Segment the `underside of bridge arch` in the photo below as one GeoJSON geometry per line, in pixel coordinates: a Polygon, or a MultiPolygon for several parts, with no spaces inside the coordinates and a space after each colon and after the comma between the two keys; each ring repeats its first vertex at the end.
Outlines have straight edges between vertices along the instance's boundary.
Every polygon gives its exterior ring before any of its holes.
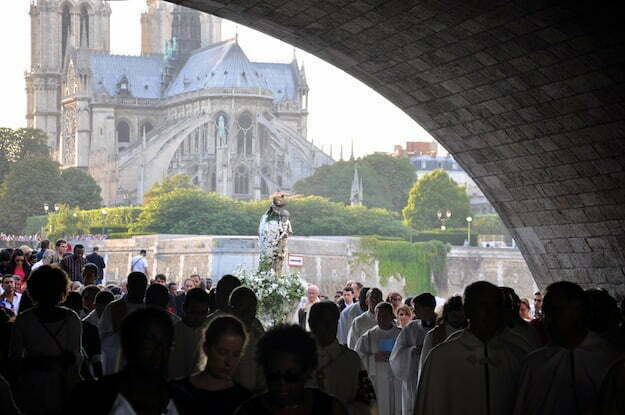
{"type": "Polygon", "coordinates": [[[173,0],[179,4],[201,10],[250,26],[308,51],[355,76],[400,107],[449,150],[481,187],[514,235],[540,287],[564,278],[586,286],[601,286],[615,293],[625,293],[625,58],[623,14],[610,2],[537,1],[369,0],[173,0]]]}

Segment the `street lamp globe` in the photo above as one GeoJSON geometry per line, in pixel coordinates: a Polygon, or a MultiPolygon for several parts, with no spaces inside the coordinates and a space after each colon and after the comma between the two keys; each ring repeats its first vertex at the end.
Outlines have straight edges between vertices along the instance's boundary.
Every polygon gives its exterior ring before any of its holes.
{"type": "Polygon", "coordinates": [[[60,208],[60,207],[59,205],[55,203],[54,206],[55,213],[56,212],[58,212],[60,208]]]}
{"type": "Polygon", "coordinates": [[[470,216],[466,218],[466,220],[468,223],[472,222],[473,218],[470,216]]]}
{"type": "Polygon", "coordinates": [[[49,209],[49,205],[46,203],[44,203],[43,207],[46,214],[48,213],[49,209]]]}

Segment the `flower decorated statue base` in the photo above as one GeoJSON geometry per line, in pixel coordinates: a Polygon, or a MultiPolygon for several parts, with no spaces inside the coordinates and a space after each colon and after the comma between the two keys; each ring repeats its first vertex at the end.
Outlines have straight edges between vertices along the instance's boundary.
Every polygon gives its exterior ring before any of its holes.
{"type": "Polygon", "coordinates": [[[289,315],[293,312],[300,300],[305,294],[306,286],[299,273],[292,273],[277,275],[273,269],[265,271],[250,271],[240,267],[235,271],[235,275],[241,279],[242,285],[247,286],[255,292],[258,300],[258,317],[265,327],[269,327],[281,323],[286,323],[289,315]]]}

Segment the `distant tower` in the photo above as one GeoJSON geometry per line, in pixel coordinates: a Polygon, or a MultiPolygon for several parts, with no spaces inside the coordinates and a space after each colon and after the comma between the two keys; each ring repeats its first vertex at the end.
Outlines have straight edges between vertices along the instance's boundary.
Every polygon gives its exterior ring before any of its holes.
{"type": "Polygon", "coordinates": [[[172,16],[172,32],[171,30],[172,41],[175,37],[175,42],[177,46],[177,50],[175,52],[179,58],[183,58],[188,55],[193,51],[201,47],[201,43],[202,35],[200,13],[196,10],[179,6],[175,6],[172,16]]]}
{"type": "Polygon", "coordinates": [[[147,0],[147,11],[141,14],[141,55],[145,56],[147,55],[164,54],[165,50],[165,43],[171,39],[172,21],[172,11],[174,6],[162,0],[147,0]]]}
{"type": "Polygon", "coordinates": [[[48,136],[48,144],[55,155],[59,149],[59,130],[60,126],[62,70],[67,53],[73,48],[85,48],[107,54],[110,49],[110,18],[111,10],[106,0],[85,0],[76,5],[71,2],[56,0],[40,0],[31,2],[30,8],[31,28],[31,69],[25,75],[27,98],[27,109],[26,113],[27,127],[42,129],[48,136]]]}
{"type": "Polygon", "coordinates": [[[354,151],[354,141],[352,140],[351,146],[351,150],[350,161],[354,161],[355,160],[354,151]]]}
{"type": "Polygon", "coordinates": [[[357,167],[355,167],[353,179],[351,189],[350,202],[351,206],[363,206],[363,183],[361,178],[358,173],[357,167]]]}

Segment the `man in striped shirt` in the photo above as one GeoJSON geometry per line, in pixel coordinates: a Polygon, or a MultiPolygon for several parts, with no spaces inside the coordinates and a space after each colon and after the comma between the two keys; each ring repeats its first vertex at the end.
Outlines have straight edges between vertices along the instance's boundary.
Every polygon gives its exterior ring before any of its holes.
{"type": "Polygon", "coordinates": [[[65,257],[61,260],[61,267],[67,272],[69,277],[71,281],[80,281],[82,284],[83,280],[82,273],[87,261],[84,255],[84,246],[80,244],[74,245],[74,253],[65,257]]]}

